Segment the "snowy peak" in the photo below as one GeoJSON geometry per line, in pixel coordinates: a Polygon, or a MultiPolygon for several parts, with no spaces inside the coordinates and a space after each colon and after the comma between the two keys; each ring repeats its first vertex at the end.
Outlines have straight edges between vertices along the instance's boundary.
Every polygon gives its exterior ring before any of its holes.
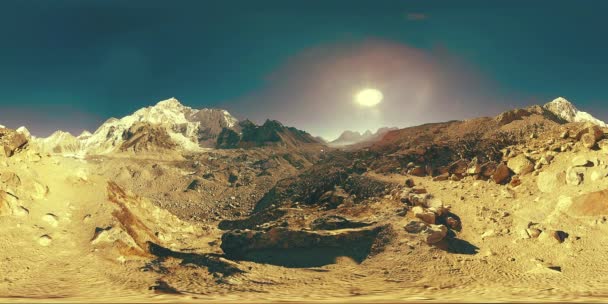
{"type": "Polygon", "coordinates": [[[127,116],[120,118],[111,118],[106,121],[92,134],[86,130],[77,137],[65,132],[59,131],[46,138],[39,140],[46,150],[85,154],[105,154],[113,152],[126,150],[125,145],[136,150],[152,150],[177,148],[180,150],[195,151],[205,148],[215,147],[218,136],[225,127],[239,131],[238,120],[225,110],[219,109],[194,109],[184,105],[175,98],[169,98],[147,107],[142,108],[127,116]],[[163,137],[156,141],[154,137],[163,137]]]}
{"type": "Polygon", "coordinates": [[[543,107],[547,110],[551,112],[560,118],[568,122],[589,122],[603,127],[607,127],[606,123],[594,117],[590,114],[586,112],[580,111],[569,101],[562,97],[559,97],[544,105],[543,107]]]}

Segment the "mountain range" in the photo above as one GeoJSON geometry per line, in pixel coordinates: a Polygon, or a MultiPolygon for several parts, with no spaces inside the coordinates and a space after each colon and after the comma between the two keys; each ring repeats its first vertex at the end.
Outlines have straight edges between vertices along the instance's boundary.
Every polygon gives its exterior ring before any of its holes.
{"type": "MultiPolygon", "coordinates": [[[[297,147],[308,144],[325,145],[337,147],[378,142],[389,133],[395,133],[388,138],[398,138],[395,132],[399,132],[397,128],[380,128],[375,133],[368,130],[363,133],[355,131],[344,131],[336,140],[326,143],[304,131],[291,127],[287,127],[275,120],[267,120],[263,125],[257,125],[249,120],[240,121],[224,109],[195,109],[183,105],[176,98],[171,98],[138,110],[132,114],[121,118],[110,118],[93,133],[84,130],[78,137],[60,130],[45,138],[32,137],[26,127],[17,128],[18,132],[31,139],[31,144],[36,145],[39,150],[49,153],[77,156],[104,154],[116,152],[128,152],[177,150],[194,152],[212,148],[226,149],[237,148],[250,148],[271,145],[278,145],[290,147],[297,147]]],[[[534,110],[548,113],[565,122],[586,122],[605,127],[606,123],[585,112],[579,110],[570,102],[561,96],[534,110]]],[[[511,111],[501,114],[501,119],[511,120],[513,115],[521,115],[516,112],[511,111]]]]}
{"type": "MultiPolygon", "coordinates": [[[[178,148],[184,151],[200,151],[207,148],[226,148],[255,147],[274,144],[289,146],[296,146],[309,143],[315,144],[320,142],[306,132],[293,128],[284,126],[278,121],[267,120],[263,125],[259,126],[248,120],[240,121],[225,110],[219,109],[195,109],[182,105],[175,97],[159,102],[155,105],[138,110],[132,114],[119,119],[111,118],[106,121],[93,133],[86,131],[77,136],[63,131],[57,131],[45,138],[36,138],[32,141],[43,151],[78,156],[90,154],[106,154],[114,152],[139,151],[159,151],[178,148]]],[[[21,131],[30,135],[24,127],[21,131]]]]}

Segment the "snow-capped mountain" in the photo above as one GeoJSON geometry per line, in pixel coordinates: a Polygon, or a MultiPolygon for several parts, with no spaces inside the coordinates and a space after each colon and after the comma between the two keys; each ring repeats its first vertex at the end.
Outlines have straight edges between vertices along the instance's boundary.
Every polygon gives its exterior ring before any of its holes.
{"type": "Polygon", "coordinates": [[[143,108],[130,115],[119,119],[111,118],[103,124],[91,135],[85,138],[85,145],[87,150],[102,154],[115,150],[124,141],[123,134],[136,123],[147,123],[153,125],[158,125],[164,128],[173,142],[184,149],[189,150],[198,150],[202,148],[215,147],[215,140],[223,128],[234,128],[239,121],[225,110],[217,109],[193,109],[183,105],[175,97],[159,102],[153,106],[143,108]]]}
{"type": "Polygon", "coordinates": [[[38,140],[38,145],[48,152],[55,153],[84,155],[89,154],[104,154],[127,148],[122,145],[128,141],[127,147],[138,147],[150,145],[133,145],[133,141],[142,138],[150,138],[141,133],[153,130],[155,134],[162,133],[168,135],[161,138],[168,142],[161,146],[168,147],[178,146],[183,150],[195,151],[204,148],[214,148],[217,138],[224,128],[238,128],[238,120],[225,110],[217,109],[195,109],[182,105],[175,97],[159,102],[153,106],[142,108],[132,114],[119,119],[111,118],[106,121],[93,133],[85,131],[77,137],[67,132],[57,131],[50,136],[38,140]],[[153,126],[150,128],[142,127],[142,125],[153,126]]]}
{"type": "Polygon", "coordinates": [[[603,127],[607,127],[606,123],[594,117],[590,114],[586,112],[580,111],[569,101],[562,97],[559,97],[544,105],[543,107],[547,110],[553,113],[560,118],[568,122],[589,122],[603,127]]]}
{"type": "Polygon", "coordinates": [[[48,153],[55,153],[59,154],[75,156],[82,155],[84,152],[84,142],[73,136],[71,133],[63,131],[57,131],[45,138],[33,138],[33,142],[37,147],[41,151],[48,153]]]}

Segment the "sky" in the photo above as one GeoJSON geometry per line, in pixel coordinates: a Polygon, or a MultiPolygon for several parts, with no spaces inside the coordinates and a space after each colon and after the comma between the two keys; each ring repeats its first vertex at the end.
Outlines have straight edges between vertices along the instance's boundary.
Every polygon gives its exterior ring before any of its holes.
{"type": "Polygon", "coordinates": [[[0,124],[15,128],[25,124],[34,135],[45,136],[58,129],[79,133],[84,129],[94,130],[109,117],[121,117],[167,98],[176,97],[185,105],[196,108],[225,108],[238,118],[262,122],[268,117],[332,140],[346,129],[360,131],[387,126],[405,127],[423,123],[494,115],[511,108],[545,103],[561,95],[602,120],[608,120],[608,25],[605,17],[608,1],[553,1],[327,0],[290,1],[280,0],[182,0],[178,1],[136,0],[5,0],[0,5],[0,124]],[[365,87],[381,90],[385,99],[375,107],[366,108],[354,103],[354,95],[365,87]]]}

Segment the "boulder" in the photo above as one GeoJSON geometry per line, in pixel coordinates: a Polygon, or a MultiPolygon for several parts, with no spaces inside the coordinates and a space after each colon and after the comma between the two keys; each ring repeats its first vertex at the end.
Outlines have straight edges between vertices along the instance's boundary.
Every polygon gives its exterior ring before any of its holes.
{"type": "Polygon", "coordinates": [[[317,263],[321,265],[335,262],[335,256],[349,256],[358,261],[365,259],[370,252],[372,246],[381,232],[386,230],[389,226],[371,226],[362,228],[348,229],[336,231],[317,231],[295,230],[282,227],[275,227],[267,231],[245,230],[232,230],[223,234],[221,238],[221,248],[229,259],[248,260],[267,263],[297,265],[301,263],[317,263]]]}
{"type": "Polygon", "coordinates": [[[442,225],[429,225],[427,229],[421,232],[424,236],[426,244],[434,244],[439,242],[444,239],[447,235],[448,230],[446,226],[442,225]]]}
{"type": "Polygon", "coordinates": [[[509,160],[507,163],[508,168],[516,174],[521,175],[523,175],[532,172],[534,169],[534,164],[529,158],[522,154],[519,155],[509,160]]]}
{"type": "Polygon", "coordinates": [[[585,168],[583,167],[571,167],[567,169],[566,174],[566,183],[569,185],[575,185],[573,186],[579,185],[583,182],[584,178],[585,168]]]}
{"type": "Polygon", "coordinates": [[[506,164],[502,163],[497,166],[495,171],[492,175],[492,178],[496,184],[503,184],[507,182],[511,174],[509,167],[506,164]]]}
{"type": "Polygon", "coordinates": [[[413,211],[414,216],[429,224],[435,224],[436,217],[435,213],[429,210],[425,210],[425,209],[419,206],[415,206],[417,207],[412,208],[412,213],[413,211]]]}
{"type": "Polygon", "coordinates": [[[26,136],[13,130],[5,128],[0,128],[0,153],[3,153],[5,157],[10,157],[19,149],[26,145],[28,141],[27,140],[26,136]]]}
{"type": "Polygon", "coordinates": [[[591,149],[595,147],[597,143],[597,141],[595,137],[593,135],[588,133],[583,135],[580,141],[585,148],[591,149]]]}

